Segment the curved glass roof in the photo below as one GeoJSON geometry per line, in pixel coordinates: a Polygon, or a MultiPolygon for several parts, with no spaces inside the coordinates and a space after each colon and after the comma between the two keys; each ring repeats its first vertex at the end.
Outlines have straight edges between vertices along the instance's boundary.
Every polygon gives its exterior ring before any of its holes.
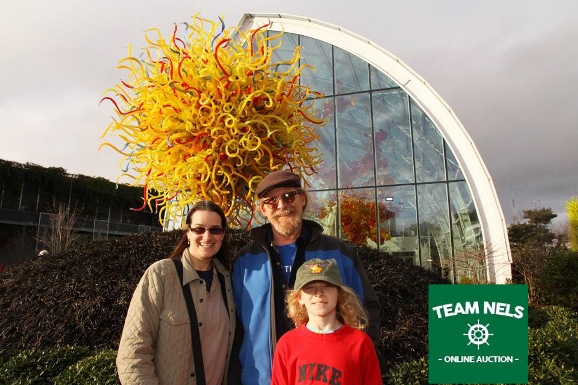
{"type": "Polygon", "coordinates": [[[511,276],[509,247],[505,222],[491,179],[471,139],[451,110],[428,84],[398,59],[369,41],[335,26],[305,18],[283,15],[257,15],[245,14],[238,25],[244,30],[259,27],[269,23],[272,31],[284,31],[282,49],[275,51],[279,59],[292,57],[295,46],[301,46],[302,64],[310,64],[315,70],[306,70],[300,82],[326,95],[314,101],[317,113],[328,120],[328,124],[319,128],[319,150],[323,155],[323,162],[308,180],[308,215],[322,224],[327,233],[382,250],[416,265],[435,270],[455,282],[469,283],[488,282],[505,283],[511,276]]]}

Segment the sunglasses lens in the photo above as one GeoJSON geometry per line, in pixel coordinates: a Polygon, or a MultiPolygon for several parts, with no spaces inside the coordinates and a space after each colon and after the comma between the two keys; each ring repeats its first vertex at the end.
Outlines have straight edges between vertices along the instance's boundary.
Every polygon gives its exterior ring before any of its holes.
{"type": "Polygon", "coordinates": [[[282,195],[281,199],[283,199],[283,201],[288,203],[292,203],[295,201],[295,197],[297,193],[298,192],[294,191],[292,192],[286,193],[282,195]]]}
{"type": "Polygon", "coordinates": [[[216,227],[212,228],[196,227],[192,227],[190,228],[192,232],[198,235],[202,235],[203,234],[208,230],[211,235],[220,235],[224,233],[224,229],[216,227]]]}
{"type": "Polygon", "coordinates": [[[263,203],[268,205],[273,208],[276,208],[278,204],[279,200],[283,200],[283,202],[288,203],[293,203],[295,200],[296,195],[300,194],[300,191],[295,190],[295,191],[288,192],[283,194],[278,197],[273,197],[266,199],[262,201],[263,203]]]}
{"type": "Polygon", "coordinates": [[[276,207],[278,202],[279,198],[275,197],[271,198],[268,199],[264,200],[263,199],[263,203],[267,205],[276,207]]]}

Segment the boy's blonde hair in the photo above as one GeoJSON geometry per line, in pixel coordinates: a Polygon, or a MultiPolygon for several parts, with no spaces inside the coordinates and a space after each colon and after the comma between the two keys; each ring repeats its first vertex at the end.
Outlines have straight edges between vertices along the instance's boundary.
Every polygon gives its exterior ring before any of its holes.
{"type": "MultiPolygon", "coordinates": [[[[362,330],[368,325],[368,315],[357,295],[353,290],[346,286],[338,286],[332,285],[338,288],[338,298],[336,311],[337,319],[341,322],[349,326],[362,330]]],[[[301,294],[301,290],[289,290],[286,296],[287,308],[288,315],[293,321],[296,327],[308,322],[309,318],[307,310],[305,306],[300,304],[299,301],[301,294]]]]}

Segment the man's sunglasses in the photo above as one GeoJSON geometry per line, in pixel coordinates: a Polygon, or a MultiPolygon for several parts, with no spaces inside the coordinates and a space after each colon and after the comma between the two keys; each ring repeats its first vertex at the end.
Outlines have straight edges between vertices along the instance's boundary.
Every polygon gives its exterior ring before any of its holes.
{"type": "Polygon", "coordinates": [[[273,208],[276,208],[280,200],[281,200],[285,203],[293,203],[295,200],[296,195],[298,195],[302,193],[302,192],[298,190],[288,192],[284,193],[279,196],[275,197],[266,198],[261,201],[264,204],[268,205],[273,208]]]}
{"type": "Polygon", "coordinates": [[[190,227],[189,225],[190,230],[195,234],[199,235],[203,235],[207,230],[211,235],[220,235],[224,233],[224,229],[219,227],[206,228],[202,227],[190,227]]]}

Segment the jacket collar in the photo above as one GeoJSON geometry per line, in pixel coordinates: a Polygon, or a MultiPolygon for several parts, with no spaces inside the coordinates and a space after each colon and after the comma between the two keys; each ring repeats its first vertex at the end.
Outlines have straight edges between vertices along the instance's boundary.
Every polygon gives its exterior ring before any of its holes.
{"type": "MultiPolygon", "coordinates": [[[[192,281],[201,279],[195,269],[190,259],[190,254],[188,250],[189,249],[185,249],[181,256],[181,261],[183,265],[183,285],[185,285],[192,281]]],[[[225,274],[226,270],[219,260],[213,257],[212,263],[217,272],[221,274],[225,274]]]]}

